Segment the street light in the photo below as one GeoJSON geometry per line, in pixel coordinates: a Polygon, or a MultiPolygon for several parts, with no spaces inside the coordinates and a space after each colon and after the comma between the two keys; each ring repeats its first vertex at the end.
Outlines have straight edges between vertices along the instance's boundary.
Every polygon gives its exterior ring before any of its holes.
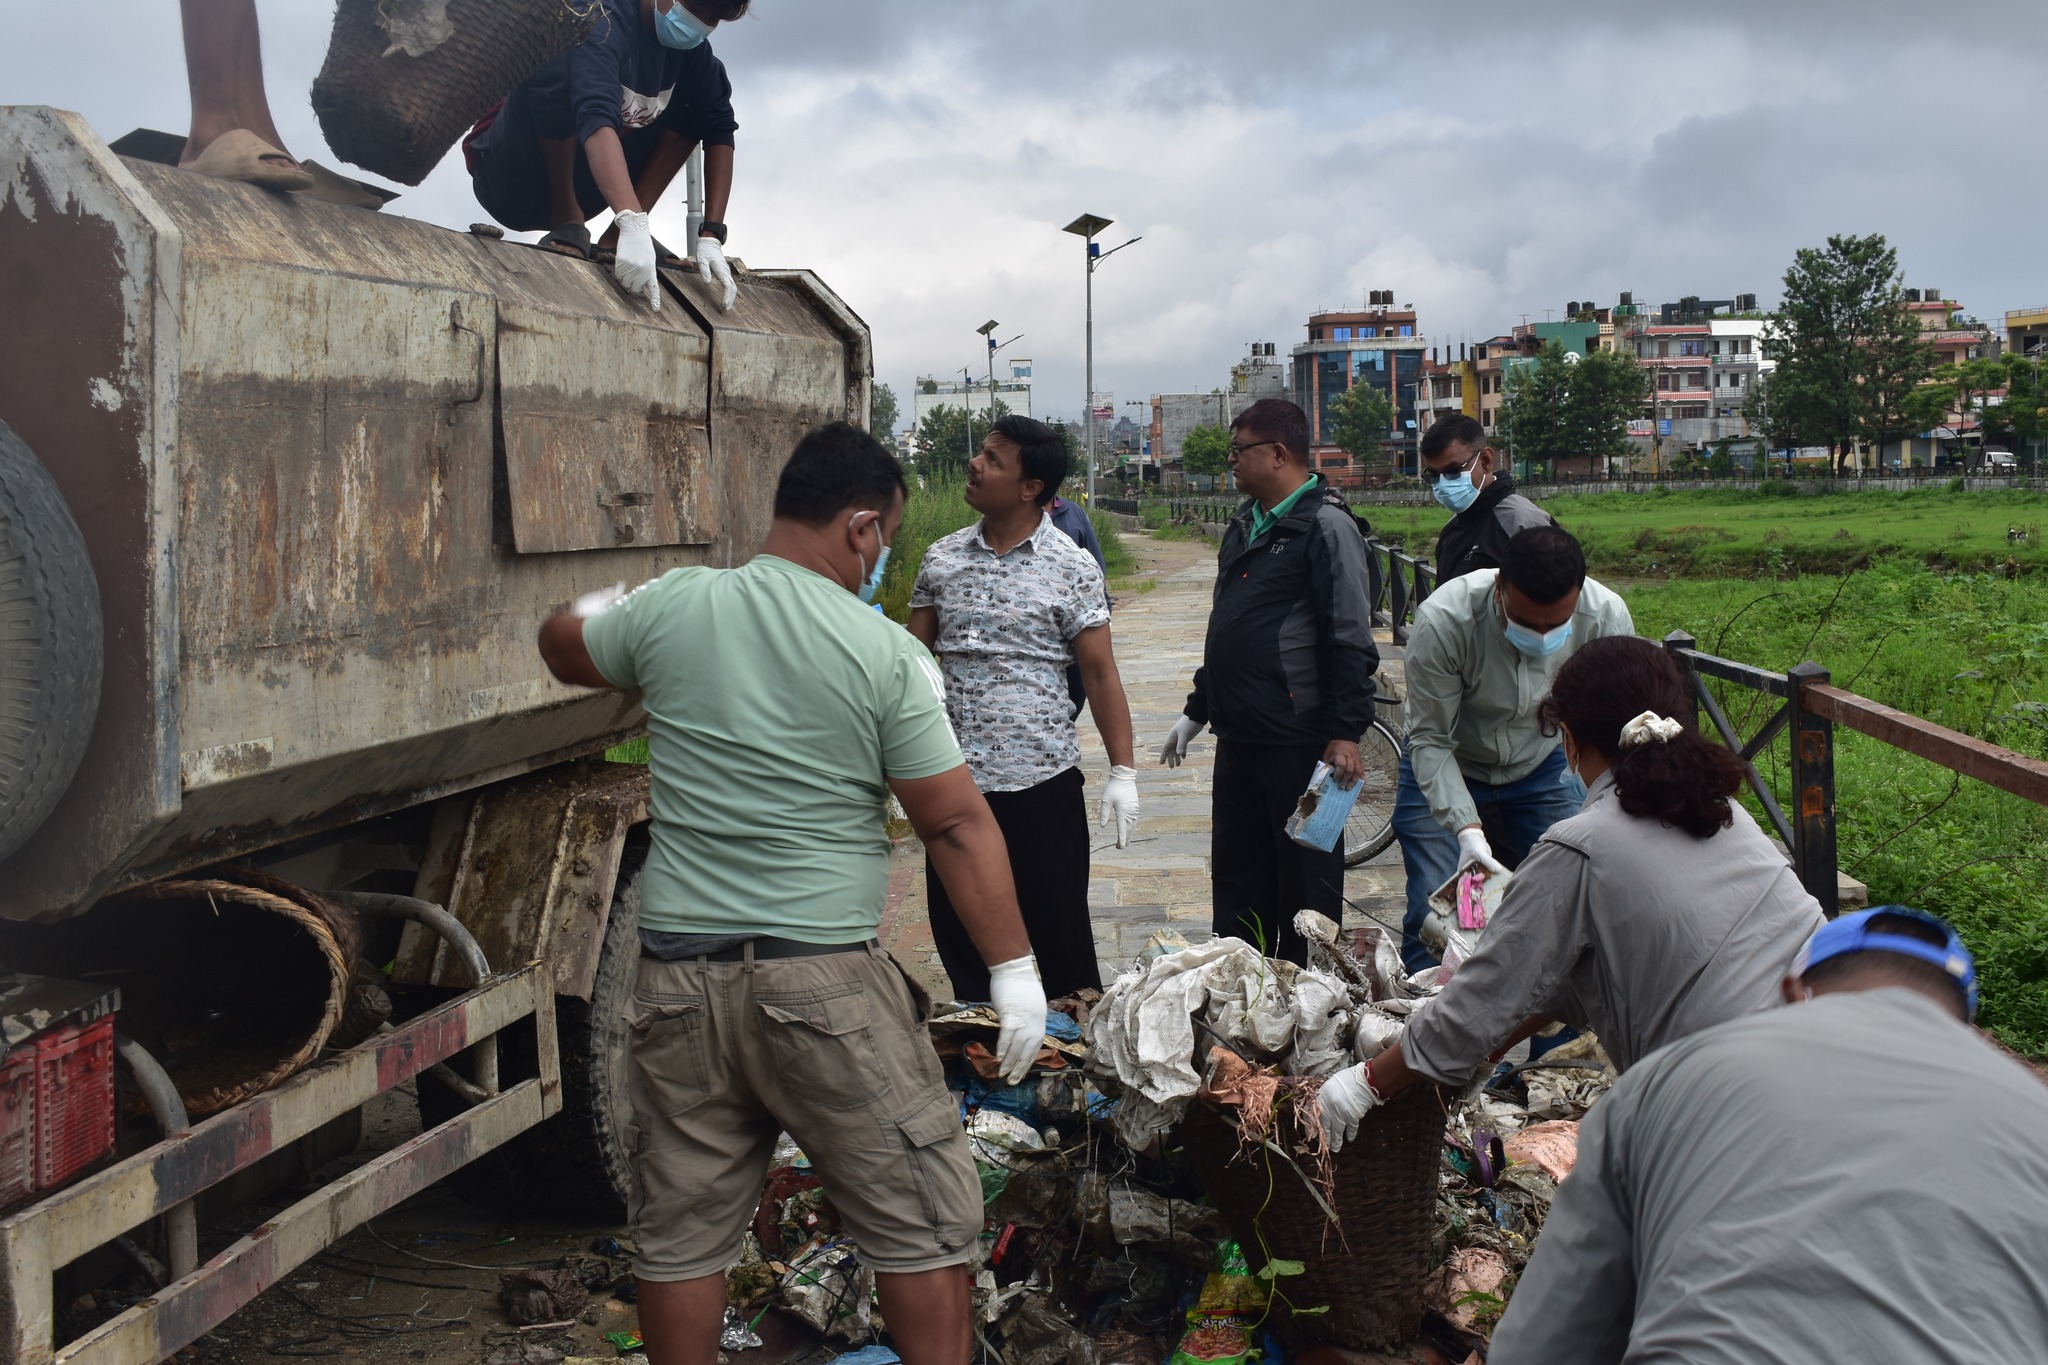
{"type": "Polygon", "coordinates": [[[1086,243],[1086,315],[1085,416],[1087,436],[1086,449],[1087,470],[1086,493],[1090,507],[1094,506],[1096,461],[1094,395],[1092,365],[1092,276],[1100,261],[1142,239],[1134,237],[1105,253],[1093,238],[1114,221],[1092,214],[1083,214],[1065,227],[1064,231],[1083,237],[1086,243]]]}
{"type": "Polygon", "coordinates": [[[987,349],[988,374],[991,420],[991,427],[995,418],[993,411],[996,401],[996,382],[993,370],[994,359],[998,351],[1022,339],[1023,334],[1019,334],[1000,344],[994,341],[993,332],[1000,324],[992,319],[975,330],[985,338],[987,349]]]}

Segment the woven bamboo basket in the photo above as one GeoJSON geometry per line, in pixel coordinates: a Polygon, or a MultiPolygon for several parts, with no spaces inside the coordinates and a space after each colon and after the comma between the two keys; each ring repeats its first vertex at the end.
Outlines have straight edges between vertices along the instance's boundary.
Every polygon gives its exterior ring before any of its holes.
{"type": "MultiPolygon", "coordinates": [[[[1324,1314],[1295,1317],[1284,1304],[1276,1304],[1271,1321],[1291,1344],[1326,1343],[1365,1351],[1407,1344],[1421,1327],[1444,1130],[1444,1111],[1434,1087],[1418,1086],[1369,1114],[1334,1163],[1336,1225],[1332,1224],[1301,1176],[1284,1161],[1262,1148],[1242,1152],[1237,1129],[1206,1104],[1195,1104],[1178,1131],[1199,1178],[1255,1272],[1271,1258],[1303,1262],[1305,1273],[1278,1281],[1288,1300],[1300,1308],[1328,1307],[1324,1314]]],[[[1294,1120],[1286,1110],[1276,1125],[1275,1141],[1284,1146],[1294,1120]]]]}
{"type": "Polygon", "coordinates": [[[471,125],[547,62],[579,42],[602,7],[594,0],[339,0],[326,61],[312,86],[311,101],[328,144],[340,158],[405,184],[418,185],[471,125]]]}

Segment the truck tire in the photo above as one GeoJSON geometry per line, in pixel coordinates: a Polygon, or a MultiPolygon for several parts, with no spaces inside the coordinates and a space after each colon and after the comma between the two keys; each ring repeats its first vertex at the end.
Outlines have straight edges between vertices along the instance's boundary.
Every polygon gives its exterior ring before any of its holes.
{"type": "MultiPolygon", "coordinates": [[[[563,1104],[561,1112],[455,1173],[449,1182],[464,1199],[493,1209],[518,1210],[542,1207],[587,1218],[624,1221],[631,1187],[628,1135],[631,1122],[627,1013],[635,987],[639,957],[638,919],[641,875],[649,843],[645,825],[628,835],[590,1001],[562,995],[555,1002],[563,1104]]],[[[514,1029],[500,1035],[500,1079],[504,1087],[538,1073],[531,1042],[514,1029]]],[[[428,1074],[417,1083],[422,1127],[435,1125],[461,1112],[467,1104],[428,1074]]]]}
{"type": "Polygon", "coordinates": [[[102,678],[104,642],[100,599],[85,541],[55,482],[29,448],[6,423],[0,421],[0,860],[6,859],[30,838],[64,794],[83,756],[94,727],[102,678]]]}

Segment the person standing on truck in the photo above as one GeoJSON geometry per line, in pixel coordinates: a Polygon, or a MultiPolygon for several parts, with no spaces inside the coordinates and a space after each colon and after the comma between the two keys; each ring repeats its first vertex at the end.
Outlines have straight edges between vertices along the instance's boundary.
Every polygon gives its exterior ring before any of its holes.
{"type": "MultiPolygon", "coordinates": [[[[912,595],[908,631],[938,656],[945,679],[948,711],[976,781],[1003,831],[1021,909],[1047,990],[1055,998],[1102,985],[1087,898],[1090,849],[1079,740],[1066,688],[1065,669],[1070,660],[1081,669],[1110,762],[1101,803],[1100,824],[1115,824],[1117,846],[1125,846],[1139,815],[1131,719],[1112,650],[1107,592],[1099,565],[1053,521],[1047,509],[1070,466],[1065,443],[1055,429],[1025,416],[999,417],[969,466],[964,498],[982,517],[932,544],[919,568],[912,595]]],[[[935,942],[959,1000],[985,1000],[990,978],[934,861],[927,859],[929,911],[935,942]]]]}
{"type": "Polygon", "coordinates": [[[1308,466],[1309,427],[1302,409],[1286,399],[1261,399],[1234,421],[1228,463],[1246,495],[1224,533],[1203,658],[1184,710],[1161,751],[1161,762],[1177,767],[1205,724],[1218,738],[1212,793],[1213,932],[1255,942],[1269,955],[1304,964],[1308,948],[1292,922],[1299,909],[1310,908],[1342,922],[1343,846],[1325,852],[1295,843],[1284,830],[1319,761],[1329,763],[1342,786],[1363,780],[1358,739],[1372,723],[1378,655],[1372,632],[1364,533],[1340,494],[1308,466]]]}
{"type": "Polygon", "coordinates": [[[1402,954],[1411,973],[1438,963],[1420,937],[1432,893],[1463,867],[1477,864],[1494,873],[1514,869],[1550,826],[1577,813],[1586,793],[1570,772],[1556,733],[1538,713],[1559,667],[1593,639],[1634,633],[1629,611],[1620,597],[1586,576],[1584,554],[1576,539],[1554,525],[1525,528],[1508,541],[1501,568],[1475,570],[1437,588],[1417,611],[1404,658],[1406,728],[1393,821],[1407,876],[1402,954]]]}
{"type": "Polygon", "coordinates": [[[958,1114],[925,1026],[931,1001],[876,941],[888,885],[885,800],[892,791],[928,849],[967,935],[990,969],[1003,1074],[1013,1084],[1028,1071],[1044,1038],[1046,1002],[1017,905],[1002,834],[948,726],[942,677],[923,644],[868,607],[906,500],[900,464],[864,431],[840,421],[806,434],[779,477],[772,526],[757,556],[740,568],[680,567],[622,597],[616,589],[592,595],[542,625],[539,648],[553,676],[575,685],[640,691],[648,717],[653,820],[639,916],[642,947],[631,1039],[636,1191],[632,1202],[640,1319],[652,1365],[713,1360],[726,1301],[724,1270],[737,1259],[780,1131],[789,1131],[824,1178],[878,1288],[898,1353],[914,1365],[966,1365],[971,1342],[969,1292],[983,1218],[981,1191],[958,1114]]]}
{"type": "Polygon", "coordinates": [[[708,37],[719,24],[745,15],[750,0],[594,0],[598,10],[585,41],[548,63],[473,128],[463,142],[477,200],[498,222],[515,231],[546,230],[541,245],[594,260],[588,220],[609,206],[616,217],[602,244],[615,252],[613,275],[627,293],[660,308],[657,267],[680,265],[678,257],[660,259],[647,216],[698,145],[705,148],[705,216],[693,251],[698,270],[720,293],[722,309],[732,309],[738,290],[724,254],[737,127],[726,69],[713,53],[708,37]]]}
{"type": "Polygon", "coordinates": [[[1617,1081],[1583,1121],[1576,1156],[1489,1348],[1491,1365],[1607,1365],[1625,1360],[1717,1365],[1834,1365],[1949,1365],[2048,1360],[2048,1157],[2038,1136],[2048,1129],[2048,1094],[2038,1073],[2001,1052],[1970,1026],[1978,994],[1972,956],[1946,924],[1917,910],[1888,906],[1841,916],[1816,933],[1783,986],[1789,1006],[1723,1024],[1665,1047],[1617,1081]]]}
{"type": "Polygon", "coordinates": [[[1700,736],[1684,674],[1660,644],[1630,635],[1592,640],[1560,667],[1540,715],[1559,735],[1567,762],[1591,787],[1582,810],[1550,827],[1523,861],[1472,953],[1440,991],[1415,1009],[1399,1039],[1375,1059],[1340,1071],[1325,1083],[1320,1098],[1333,1150],[1350,1140],[1365,1112],[1422,1078],[1455,1088],[1465,1086],[1507,1048],[1555,1020],[1593,1029],[1620,1073],[1656,1048],[1714,1025],[1777,1006],[1784,974],[1825,918],[1780,851],[1735,799],[1745,776],[1739,757],[1700,736]]]}
{"type": "Polygon", "coordinates": [[[1423,477],[1436,501],[1454,514],[1438,535],[1435,563],[1438,584],[1474,570],[1501,567],[1508,542],[1522,528],[1555,525],[1554,518],[1517,492],[1511,474],[1500,468],[1500,455],[1488,444],[1482,424],[1466,414],[1451,414],[1432,424],[1419,443],[1423,477]]]}

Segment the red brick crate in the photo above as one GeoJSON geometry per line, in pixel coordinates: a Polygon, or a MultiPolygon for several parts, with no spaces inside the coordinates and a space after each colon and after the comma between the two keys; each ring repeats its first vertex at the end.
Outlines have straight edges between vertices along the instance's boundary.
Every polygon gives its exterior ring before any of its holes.
{"type": "Polygon", "coordinates": [[[36,1039],[34,1115],[38,1190],[53,1189],[112,1151],[115,1140],[113,1018],[107,1015],[88,1024],[56,1028],[36,1039]]]}

